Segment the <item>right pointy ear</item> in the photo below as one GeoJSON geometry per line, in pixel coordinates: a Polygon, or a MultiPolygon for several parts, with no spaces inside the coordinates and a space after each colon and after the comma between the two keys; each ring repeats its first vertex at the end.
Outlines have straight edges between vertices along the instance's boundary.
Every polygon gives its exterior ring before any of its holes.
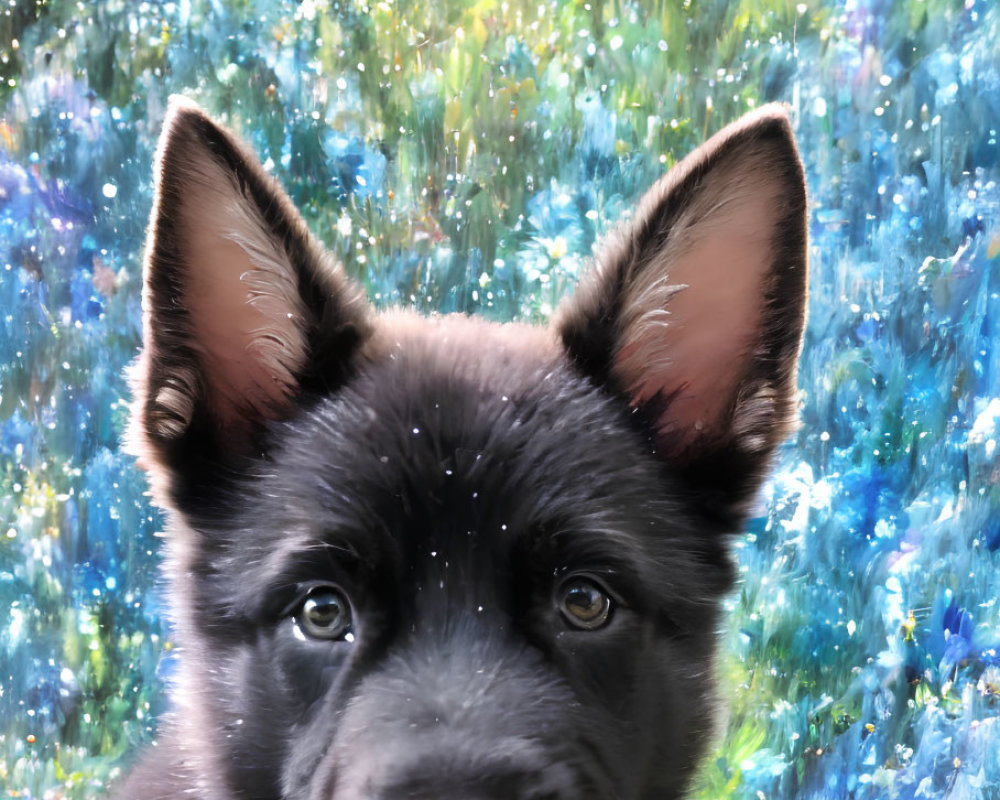
{"type": "Polygon", "coordinates": [[[156,189],[144,265],[144,343],[132,375],[134,397],[129,446],[151,474],[155,494],[177,482],[171,479],[212,470],[233,456],[259,453],[266,423],[287,417],[300,395],[333,389],[344,381],[353,357],[371,330],[371,314],[363,295],[315,240],[291,202],[245,146],[186,99],[172,97],[155,164],[156,189]]]}
{"type": "Polygon", "coordinates": [[[805,180],[790,123],[782,106],[766,106],[723,129],[672,169],[645,195],[632,218],[597,255],[597,269],[583,280],[554,323],[576,368],[627,402],[646,429],[656,454],[707,509],[730,520],[740,517],[761,481],[776,447],[794,425],[796,409],[796,371],[806,310],[807,258],[807,206],[805,180]]]}

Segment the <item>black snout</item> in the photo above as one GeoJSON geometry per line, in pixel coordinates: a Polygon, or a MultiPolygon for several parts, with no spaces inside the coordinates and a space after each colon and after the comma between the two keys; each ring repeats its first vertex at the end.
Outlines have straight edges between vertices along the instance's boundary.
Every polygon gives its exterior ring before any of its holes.
{"type": "Polygon", "coordinates": [[[585,709],[566,684],[558,679],[538,652],[501,637],[472,638],[473,626],[457,632],[446,656],[417,645],[403,658],[394,658],[364,678],[340,719],[339,730],[311,781],[310,800],[576,800],[613,797],[606,759],[599,755],[602,743],[613,742],[612,727],[600,710],[585,709]]]}

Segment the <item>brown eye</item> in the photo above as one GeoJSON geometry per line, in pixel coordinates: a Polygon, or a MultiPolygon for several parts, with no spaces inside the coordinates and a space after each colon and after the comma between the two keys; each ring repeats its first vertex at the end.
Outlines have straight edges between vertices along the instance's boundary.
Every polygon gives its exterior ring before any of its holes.
{"type": "Polygon", "coordinates": [[[352,615],[350,605],[344,593],[332,586],[320,586],[313,589],[302,603],[295,617],[298,627],[304,635],[312,639],[327,640],[349,639],[352,631],[352,615]]]}
{"type": "Polygon", "coordinates": [[[585,630],[595,630],[604,626],[609,620],[612,608],[611,598],[601,586],[589,578],[575,577],[561,585],[557,598],[559,609],[565,619],[574,627],[585,630]]]}

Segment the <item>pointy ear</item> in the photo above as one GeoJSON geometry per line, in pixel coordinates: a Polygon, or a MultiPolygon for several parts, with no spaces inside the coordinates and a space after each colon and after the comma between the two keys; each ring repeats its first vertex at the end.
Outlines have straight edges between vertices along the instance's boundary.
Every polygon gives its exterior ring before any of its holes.
{"type": "Polygon", "coordinates": [[[371,330],[367,303],[313,238],[284,192],[243,145],[187,100],[173,98],[161,137],[155,167],[156,188],[144,267],[144,344],[132,378],[134,397],[129,445],[149,471],[157,496],[170,485],[180,492],[179,478],[191,483],[234,457],[259,453],[266,424],[285,417],[303,394],[337,386],[344,378],[352,357],[371,330]]]}
{"type": "Polygon", "coordinates": [[[803,172],[787,116],[780,106],[767,106],[721,131],[662,178],[642,200],[633,218],[598,255],[597,268],[558,313],[554,323],[572,360],[581,370],[626,399],[644,420],[657,453],[692,491],[720,512],[740,514],[759,483],[777,444],[793,428],[796,412],[796,371],[806,311],[807,260],[806,195],[803,172]]]}

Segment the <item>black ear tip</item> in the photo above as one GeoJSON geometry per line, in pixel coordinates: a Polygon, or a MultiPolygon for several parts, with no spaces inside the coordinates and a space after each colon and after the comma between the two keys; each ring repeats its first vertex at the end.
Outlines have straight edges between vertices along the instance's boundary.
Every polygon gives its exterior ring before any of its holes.
{"type": "Polygon", "coordinates": [[[779,146],[792,152],[797,152],[796,140],[790,116],[791,107],[782,103],[770,103],[748,113],[722,131],[721,135],[727,136],[732,143],[742,140],[775,140],[779,146]]]}
{"type": "Polygon", "coordinates": [[[766,159],[774,174],[783,175],[789,191],[801,197],[801,202],[805,203],[805,174],[791,118],[791,107],[783,103],[770,103],[748,113],[715,136],[724,138],[716,152],[728,152],[738,155],[756,153],[758,158],[766,159]]]}
{"type": "Polygon", "coordinates": [[[161,136],[161,147],[173,139],[211,123],[209,117],[199,105],[184,95],[174,94],[169,97],[167,112],[164,119],[161,136]]]}
{"type": "Polygon", "coordinates": [[[173,151],[183,150],[203,137],[202,132],[206,125],[212,125],[206,113],[192,100],[182,95],[175,94],[170,96],[160,135],[155,165],[160,169],[173,151]]]}
{"type": "Polygon", "coordinates": [[[255,157],[234,136],[216,122],[194,101],[183,95],[176,94],[170,96],[157,151],[155,163],[158,174],[163,175],[175,170],[186,168],[197,155],[208,155],[228,171],[253,162],[255,157]]]}
{"type": "Polygon", "coordinates": [[[790,118],[792,109],[789,104],[776,102],[763,105],[754,110],[749,112],[734,124],[738,125],[743,124],[751,128],[757,126],[785,130],[791,132],[792,128],[790,118]]]}

